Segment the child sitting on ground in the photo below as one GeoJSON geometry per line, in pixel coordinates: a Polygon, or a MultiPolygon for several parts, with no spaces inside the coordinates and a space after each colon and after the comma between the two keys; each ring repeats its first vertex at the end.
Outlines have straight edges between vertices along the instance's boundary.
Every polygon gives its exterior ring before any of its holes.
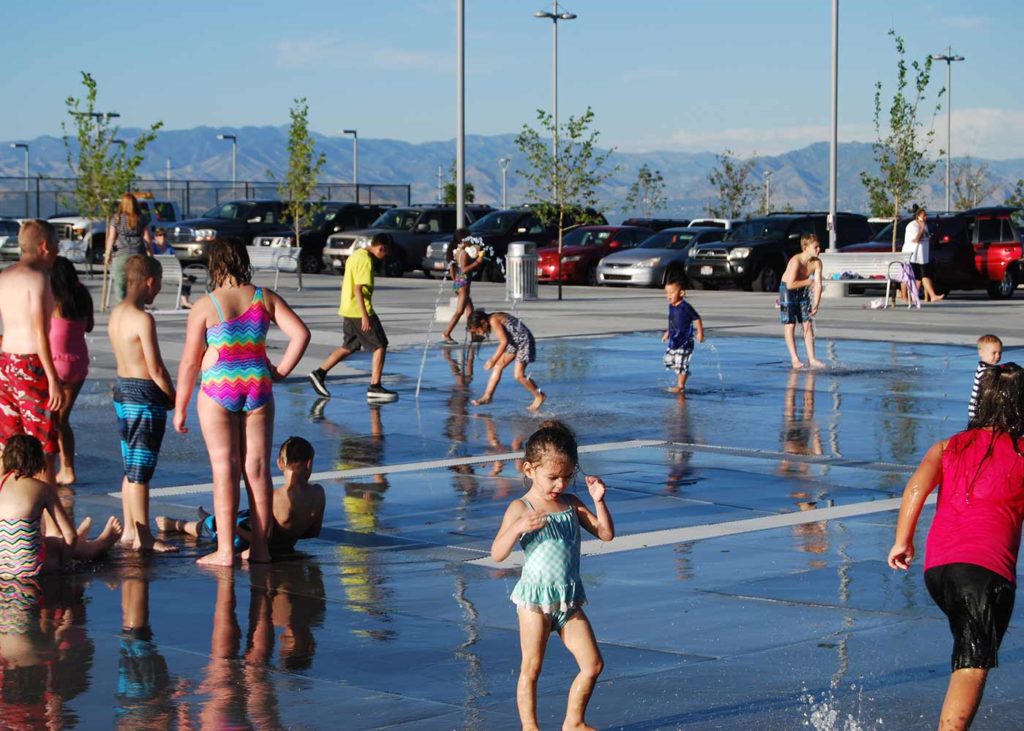
{"type": "Polygon", "coordinates": [[[669,391],[683,396],[690,369],[689,364],[693,353],[695,332],[697,341],[703,342],[705,338],[703,325],[698,313],[685,299],[686,291],[678,279],[670,279],[664,288],[669,305],[668,326],[662,337],[662,342],[668,343],[664,358],[665,367],[677,373],[677,385],[669,391]]]}
{"type": "MultiPolygon", "coordinates": [[[[273,491],[273,523],[268,543],[272,555],[291,552],[298,540],[318,537],[320,532],[325,508],[325,493],[322,485],[309,483],[314,455],[313,445],[301,437],[291,436],[282,444],[277,463],[285,478],[285,484],[273,491]]],[[[189,521],[160,516],[156,518],[157,528],[165,534],[182,533],[198,538],[216,539],[216,524],[213,516],[199,508],[200,520],[189,521]]],[[[237,515],[235,549],[242,550],[248,545],[250,532],[250,512],[242,509],[237,515]]]]}
{"type": "Polygon", "coordinates": [[[0,578],[28,579],[44,573],[59,572],[66,559],[92,560],[107,551],[120,535],[120,523],[111,516],[99,538],[91,541],[84,539],[91,521],[87,518],[76,532],[51,485],[33,477],[44,471],[45,459],[41,444],[37,438],[24,434],[9,437],[2,456],[4,474],[0,480],[0,578]],[[50,515],[61,535],[43,537],[41,519],[44,512],[50,515]]]}
{"type": "Polygon", "coordinates": [[[501,378],[503,370],[515,360],[515,378],[534,398],[527,410],[537,411],[546,399],[545,395],[526,373],[527,366],[535,360],[536,346],[533,334],[518,318],[503,312],[487,313],[481,308],[473,311],[467,321],[467,328],[471,335],[482,337],[494,332],[498,343],[494,355],[485,362],[484,368],[492,372],[483,396],[479,399],[473,400],[472,404],[477,406],[490,403],[501,378]]]}
{"type": "Polygon", "coordinates": [[[974,377],[968,409],[969,422],[975,418],[980,388],[980,381],[984,372],[1000,362],[1003,348],[1003,342],[995,334],[985,334],[978,338],[977,346],[979,361],[974,377]]]}

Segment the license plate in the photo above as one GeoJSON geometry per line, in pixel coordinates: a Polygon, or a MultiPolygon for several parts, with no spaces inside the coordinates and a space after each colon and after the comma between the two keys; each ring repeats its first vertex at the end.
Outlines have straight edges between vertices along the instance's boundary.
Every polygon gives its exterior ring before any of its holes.
{"type": "Polygon", "coordinates": [[[436,270],[442,270],[446,268],[445,263],[443,262],[436,262],[436,260],[433,264],[433,269],[436,270]]]}
{"type": "Polygon", "coordinates": [[[702,266],[700,269],[700,274],[707,276],[713,274],[713,266],[702,266]]]}

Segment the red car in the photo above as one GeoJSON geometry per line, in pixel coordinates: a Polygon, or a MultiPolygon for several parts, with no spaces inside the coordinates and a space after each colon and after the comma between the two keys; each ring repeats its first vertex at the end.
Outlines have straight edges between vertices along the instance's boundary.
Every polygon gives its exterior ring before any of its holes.
{"type": "MultiPolygon", "coordinates": [[[[634,247],[653,234],[652,229],[630,226],[581,226],[563,235],[561,281],[565,284],[585,284],[593,286],[597,284],[596,268],[599,261],[609,254],[634,247]]],[[[557,242],[552,246],[538,249],[538,278],[540,282],[558,282],[558,251],[557,242]]]]}

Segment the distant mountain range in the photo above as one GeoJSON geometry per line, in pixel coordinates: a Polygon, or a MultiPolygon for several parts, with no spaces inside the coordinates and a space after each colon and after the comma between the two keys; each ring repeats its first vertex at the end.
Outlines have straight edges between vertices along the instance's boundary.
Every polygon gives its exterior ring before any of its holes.
{"type": "MultiPolygon", "coordinates": [[[[238,136],[237,180],[267,181],[267,170],[280,175],[287,169],[287,126],[231,128],[199,127],[187,130],[162,131],[150,146],[139,176],[164,180],[169,159],[172,179],[231,180],[231,144],[215,138],[220,132],[238,136]]],[[[621,217],[623,200],[643,163],[663,174],[669,204],[659,215],[692,216],[703,212],[714,193],[706,177],[717,161],[714,152],[693,153],[664,151],[633,153],[616,151],[609,161],[620,166],[600,191],[610,219],[621,217]]],[[[411,185],[413,203],[436,201],[438,170],[446,177],[455,155],[455,140],[414,144],[393,139],[359,139],[359,183],[395,183],[411,185]]],[[[771,207],[804,210],[828,208],[828,143],[820,142],[781,155],[760,157],[755,174],[760,184],[764,170],[770,170],[771,207]]],[[[508,172],[508,203],[522,203],[528,190],[517,170],[526,164],[515,145],[515,134],[466,136],[467,181],[473,184],[478,202],[501,203],[500,157],[512,157],[508,172]]],[[[838,153],[838,206],[841,210],[864,211],[868,200],[859,179],[860,171],[875,169],[870,143],[841,143],[838,153]]],[[[316,134],[317,148],[327,156],[323,180],[350,184],[352,176],[352,138],[316,134]]],[[[30,141],[32,173],[52,177],[69,177],[63,141],[59,137],[43,136],[30,141]]],[[[1024,174],[1024,160],[973,160],[988,166],[993,193],[981,203],[1001,203],[1024,174]]],[[[0,176],[21,176],[23,169],[22,151],[0,142],[0,176]]],[[[944,208],[944,164],[940,163],[922,198],[931,208],[944,208]]],[[[20,191],[20,181],[0,181],[0,190],[20,191]]],[[[119,136],[130,141],[138,134],[137,130],[122,129],[119,136]]]]}

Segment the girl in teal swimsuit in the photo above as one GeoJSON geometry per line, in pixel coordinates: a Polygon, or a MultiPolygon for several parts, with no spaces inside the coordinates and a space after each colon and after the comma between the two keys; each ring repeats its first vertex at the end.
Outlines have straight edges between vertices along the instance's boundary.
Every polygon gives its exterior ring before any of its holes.
{"type": "Polygon", "coordinates": [[[579,571],[581,526],[602,541],[613,540],[615,532],[612,517],[605,503],[605,485],[598,476],[586,476],[586,485],[595,505],[592,511],[577,496],[564,493],[579,466],[575,436],[568,427],[558,421],[546,421],[526,442],[523,472],[532,482],[526,495],[510,504],[491,549],[491,558],[497,562],[505,561],[518,541],[526,554],[522,574],[512,593],[512,599],[518,609],[522,655],[522,663],[517,689],[517,704],[523,728],[537,728],[536,705],[536,688],[550,632],[557,632],[578,663],[579,672],[570,689],[564,728],[585,728],[585,711],[597,679],[603,668],[603,660],[588,619],[582,608],[586,598],[579,571]]]}

